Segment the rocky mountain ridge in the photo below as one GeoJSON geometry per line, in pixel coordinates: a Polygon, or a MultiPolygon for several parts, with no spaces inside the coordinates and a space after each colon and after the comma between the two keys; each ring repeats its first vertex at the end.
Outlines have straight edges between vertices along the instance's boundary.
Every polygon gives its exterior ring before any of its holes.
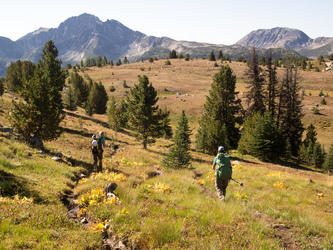
{"type": "Polygon", "coordinates": [[[311,39],[303,32],[295,29],[285,28],[276,28],[265,30],[259,30],[253,31],[235,44],[230,46],[184,41],[177,41],[167,37],[160,37],[148,36],[138,31],[134,31],[115,20],[108,20],[103,22],[97,17],[86,13],[78,16],[69,18],[63,22],[56,28],[41,28],[24,36],[16,41],[12,41],[4,37],[0,37],[0,76],[4,76],[9,63],[18,60],[29,60],[36,63],[40,58],[44,44],[49,40],[53,40],[59,51],[59,56],[62,60],[64,66],[67,63],[78,63],[88,57],[95,57],[99,55],[105,56],[109,60],[117,60],[126,56],[131,62],[143,59],[147,59],[151,56],[156,56],[159,58],[166,58],[170,50],[175,50],[179,53],[189,53],[192,58],[196,57],[207,57],[211,51],[218,52],[221,48],[224,55],[229,55],[234,61],[240,56],[248,57],[251,52],[250,46],[258,48],[258,55],[266,55],[266,49],[273,48],[274,56],[281,57],[293,55],[316,58],[318,53],[324,56],[333,53],[333,38],[320,37],[315,39],[311,39]]]}

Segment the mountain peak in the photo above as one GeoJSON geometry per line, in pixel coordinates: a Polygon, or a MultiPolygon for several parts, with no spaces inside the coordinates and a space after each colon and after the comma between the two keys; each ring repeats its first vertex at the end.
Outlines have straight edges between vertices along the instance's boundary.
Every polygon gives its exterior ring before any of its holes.
{"type": "Polygon", "coordinates": [[[267,49],[272,48],[287,48],[295,50],[299,50],[306,44],[307,44],[310,39],[305,33],[301,31],[296,29],[279,27],[277,27],[270,29],[260,29],[253,31],[243,38],[236,43],[237,44],[243,46],[249,46],[259,48],[263,48],[267,49]]]}

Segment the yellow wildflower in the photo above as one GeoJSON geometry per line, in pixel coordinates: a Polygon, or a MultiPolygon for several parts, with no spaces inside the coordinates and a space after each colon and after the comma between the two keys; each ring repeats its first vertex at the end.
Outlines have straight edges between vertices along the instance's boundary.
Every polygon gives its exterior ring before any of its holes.
{"type": "Polygon", "coordinates": [[[274,173],[270,173],[265,176],[269,177],[273,177],[284,178],[286,177],[279,172],[272,172],[274,173]]]}
{"type": "Polygon", "coordinates": [[[272,185],[278,188],[286,188],[287,186],[283,183],[282,179],[281,181],[277,181],[272,185]]]}
{"type": "Polygon", "coordinates": [[[198,180],[197,178],[197,182],[201,185],[204,185],[205,183],[205,181],[200,178],[198,180]]]}
{"type": "Polygon", "coordinates": [[[234,196],[238,199],[244,201],[245,201],[249,198],[248,197],[246,193],[242,193],[241,195],[241,193],[237,191],[237,192],[234,193],[234,196]]]}

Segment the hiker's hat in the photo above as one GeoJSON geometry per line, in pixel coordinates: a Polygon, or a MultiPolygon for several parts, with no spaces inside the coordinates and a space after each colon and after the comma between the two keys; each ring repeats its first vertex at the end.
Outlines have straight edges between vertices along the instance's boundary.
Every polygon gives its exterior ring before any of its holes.
{"type": "Polygon", "coordinates": [[[223,146],[219,146],[218,151],[224,151],[224,147],[223,146]]]}

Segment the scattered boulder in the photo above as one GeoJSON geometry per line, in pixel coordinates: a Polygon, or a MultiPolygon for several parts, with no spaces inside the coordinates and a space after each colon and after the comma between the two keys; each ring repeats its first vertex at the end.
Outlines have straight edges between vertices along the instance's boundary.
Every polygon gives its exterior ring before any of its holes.
{"type": "Polygon", "coordinates": [[[308,179],[307,177],[306,182],[313,183],[313,180],[309,178],[308,179]]]}
{"type": "Polygon", "coordinates": [[[62,158],[58,157],[55,156],[51,158],[52,160],[57,161],[61,161],[61,159],[62,158]]]}
{"type": "Polygon", "coordinates": [[[43,142],[35,135],[31,136],[29,139],[29,143],[33,146],[37,147],[38,148],[42,148],[43,146],[43,142]]]}
{"type": "Polygon", "coordinates": [[[55,158],[56,157],[62,158],[63,156],[64,155],[60,152],[59,152],[55,154],[55,158]]]}

